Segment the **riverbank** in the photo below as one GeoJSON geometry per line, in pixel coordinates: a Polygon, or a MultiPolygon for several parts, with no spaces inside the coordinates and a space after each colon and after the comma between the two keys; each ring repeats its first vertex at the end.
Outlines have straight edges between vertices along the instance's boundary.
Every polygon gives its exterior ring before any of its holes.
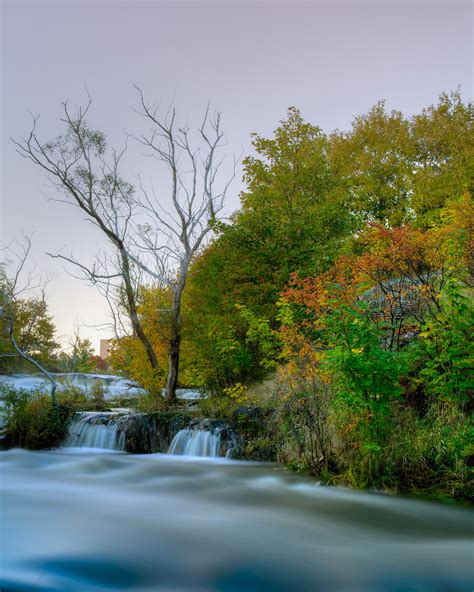
{"type": "Polygon", "coordinates": [[[427,480],[425,475],[414,479],[418,475],[413,470],[408,479],[382,478],[379,483],[359,483],[350,472],[340,470],[341,464],[334,463],[334,470],[315,470],[315,444],[308,436],[308,428],[293,411],[291,400],[285,400],[283,405],[260,397],[261,405],[243,404],[219,398],[185,401],[176,406],[168,406],[165,401],[149,396],[124,397],[107,400],[75,391],[63,391],[58,394],[58,407],[54,407],[48,394],[33,391],[29,393],[11,390],[3,395],[7,424],[3,431],[2,444],[4,448],[21,447],[33,449],[49,449],[66,444],[73,446],[96,446],[121,450],[135,454],[165,453],[170,449],[173,439],[179,435],[180,442],[173,447],[176,454],[206,455],[213,451],[211,455],[258,462],[277,462],[303,475],[308,475],[330,485],[342,485],[354,488],[405,494],[450,503],[473,503],[472,485],[455,475],[442,475],[434,470],[427,480]]]}

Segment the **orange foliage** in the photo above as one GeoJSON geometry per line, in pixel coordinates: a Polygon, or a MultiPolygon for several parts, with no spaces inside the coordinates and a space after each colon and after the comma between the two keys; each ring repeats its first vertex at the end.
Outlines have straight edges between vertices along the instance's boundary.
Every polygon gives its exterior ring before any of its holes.
{"type": "Polygon", "coordinates": [[[439,294],[449,277],[457,276],[467,263],[473,268],[474,237],[474,210],[470,196],[466,195],[463,199],[450,205],[444,212],[443,224],[426,231],[407,225],[389,229],[381,224],[369,224],[356,241],[353,254],[341,256],[329,271],[316,277],[300,278],[297,274],[293,274],[289,285],[282,295],[282,305],[291,307],[296,323],[283,322],[281,332],[287,359],[296,353],[299,359],[310,365],[316,365],[321,357],[321,350],[332,345],[318,343],[318,336],[323,332],[336,310],[341,320],[345,318],[349,321],[355,308],[367,310],[365,315],[381,329],[388,349],[395,349],[401,346],[420,328],[428,315],[440,311],[439,294]]]}

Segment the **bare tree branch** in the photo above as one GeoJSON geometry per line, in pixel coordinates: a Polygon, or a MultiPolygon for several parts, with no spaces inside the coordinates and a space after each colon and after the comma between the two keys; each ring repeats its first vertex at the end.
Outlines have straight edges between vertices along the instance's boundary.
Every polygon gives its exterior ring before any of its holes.
{"type": "Polygon", "coordinates": [[[143,275],[151,282],[170,291],[172,295],[172,328],[169,346],[169,365],[165,396],[174,400],[178,377],[181,336],[181,300],[192,260],[210,237],[217,218],[223,210],[228,189],[236,174],[237,163],[234,159],[231,176],[217,189],[223,160],[217,154],[224,144],[220,112],[211,117],[208,103],[200,127],[193,131],[188,125],[178,127],[176,109],[172,106],[162,115],[158,104],[147,101],[142,90],[135,85],[139,99],[138,113],[149,126],[148,132],[131,135],[167,172],[171,186],[167,201],[158,196],[152,183],[149,191],[139,177],[139,193],[119,174],[126,147],[122,151],[107,150],[104,133],[87,127],[86,118],[93,102],[89,94],[86,105],[73,113],[66,101],[63,106],[65,133],[47,144],[39,141],[36,131],[38,117],[34,115],[32,128],[28,136],[14,142],[19,154],[44,170],[52,184],[62,194],[60,199],[80,208],[86,215],[86,219],[99,229],[113,247],[116,257],[113,261],[106,258],[87,265],[63,254],[50,255],[68,263],[80,271],[83,278],[97,286],[107,301],[116,334],[124,329],[124,323],[117,316],[117,293],[124,294],[128,316],[134,333],[144,345],[152,368],[157,368],[157,359],[152,346],[143,329],[137,303],[139,288],[136,280],[143,275]]]}

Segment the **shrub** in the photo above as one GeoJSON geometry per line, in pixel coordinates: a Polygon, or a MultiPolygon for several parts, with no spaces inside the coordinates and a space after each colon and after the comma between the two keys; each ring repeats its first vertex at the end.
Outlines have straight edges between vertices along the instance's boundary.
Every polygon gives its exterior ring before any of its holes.
{"type": "Polygon", "coordinates": [[[0,400],[4,401],[0,412],[3,420],[6,439],[8,445],[36,449],[52,448],[58,446],[66,436],[69,423],[74,414],[74,407],[63,399],[54,405],[50,395],[39,389],[32,391],[3,386],[0,390],[0,400]]]}
{"type": "Polygon", "coordinates": [[[199,399],[199,413],[204,417],[223,419],[229,419],[235,410],[239,407],[240,403],[235,399],[224,394],[219,395],[213,394],[207,398],[199,399]]]}
{"type": "Polygon", "coordinates": [[[332,397],[332,392],[328,386],[320,382],[307,380],[305,381],[299,380],[291,389],[283,398],[277,412],[277,419],[282,447],[280,453],[281,459],[295,469],[307,471],[313,474],[319,474],[323,471],[331,470],[334,466],[335,443],[332,423],[330,419],[330,401],[332,397]]]}

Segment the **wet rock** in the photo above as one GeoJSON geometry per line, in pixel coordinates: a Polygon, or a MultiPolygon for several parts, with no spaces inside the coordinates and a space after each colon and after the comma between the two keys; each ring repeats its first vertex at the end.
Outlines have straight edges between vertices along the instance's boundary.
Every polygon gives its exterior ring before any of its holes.
{"type": "Polygon", "coordinates": [[[233,458],[266,462],[272,462],[277,460],[278,452],[273,436],[274,422],[274,411],[257,407],[247,406],[242,406],[235,410],[230,421],[230,426],[238,435],[235,439],[235,446],[233,452],[233,458]]]}
{"type": "Polygon", "coordinates": [[[169,446],[175,434],[189,424],[189,416],[182,413],[177,414],[165,412],[163,413],[157,413],[137,415],[129,417],[125,429],[125,451],[132,453],[142,453],[167,452],[169,446]]]}
{"type": "Polygon", "coordinates": [[[96,446],[116,449],[135,454],[160,453],[167,453],[175,436],[181,435],[179,446],[175,446],[178,454],[184,454],[188,448],[194,450],[196,446],[188,446],[188,441],[206,441],[210,439],[218,444],[212,446],[213,455],[237,459],[261,461],[273,461],[277,459],[277,446],[272,435],[273,421],[272,412],[249,406],[236,409],[230,421],[213,418],[197,418],[190,415],[186,410],[145,413],[136,413],[123,409],[107,412],[90,412],[79,414],[70,429],[69,446],[96,446]],[[82,431],[82,423],[87,423],[88,439],[71,439],[74,434],[73,429],[76,424],[76,431],[82,431]],[[200,432],[208,432],[213,438],[205,438],[200,432]]]}

